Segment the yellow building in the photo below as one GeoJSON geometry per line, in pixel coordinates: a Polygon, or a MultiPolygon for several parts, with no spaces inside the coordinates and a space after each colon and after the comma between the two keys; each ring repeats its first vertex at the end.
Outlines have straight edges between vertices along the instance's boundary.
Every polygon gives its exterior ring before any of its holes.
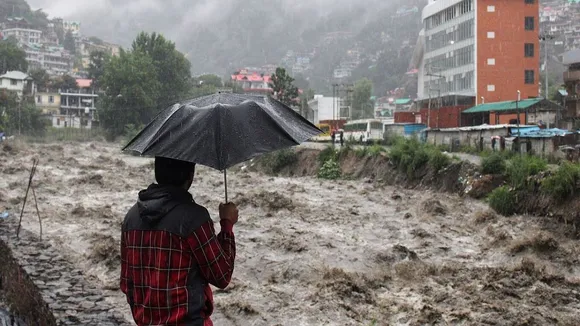
{"type": "Polygon", "coordinates": [[[35,98],[36,96],[36,104],[37,108],[41,109],[43,114],[51,114],[51,115],[60,113],[61,97],[58,92],[37,92],[35,98]]]}

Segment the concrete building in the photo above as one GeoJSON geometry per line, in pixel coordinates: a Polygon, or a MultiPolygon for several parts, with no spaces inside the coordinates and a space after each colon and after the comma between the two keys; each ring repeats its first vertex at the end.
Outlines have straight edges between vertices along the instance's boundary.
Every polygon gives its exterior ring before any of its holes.
{"type": "Polygon", "coordinates": [[[60,113],[61,97],[58,92],[53,92],[46,90],[42,91],[38,91],[35,96],[35,100],[37,108],[39,108],[43,114],[49,115],[58,114],[60,113]]]}
{"type": "Polygon", "coordinates": [[[69,73],[72,66],[72,56],[64,48],[57,46],[46,46],[35,44],[23,44],[23,48],[26,54],[26,59],[29,64],[29,68],[45,69],[50,74],[61,75],[69,73]]]}
{"type": "Polygon", "coordinates": [[[77,83],[78,89],[74,90],[62,90],[59,92],[61,99],[60,112],[60,116],[56,117],[57,121],[53,116],[53,126],[60,127],[61,125],[54,123],[60,121],[63,116],[66,118],[63,122],[62,127],[73,127],[77,128],[82,127],[90,128],[91,124],[95,117],[96,105],[98,98],[98,94],[91,88],[92,80],[88,79],[77,79],[77,83]],[[78,120],[78,125],[74,122],[78,120]]]}
{"type": "Polygon", "coordinates": [[[231,76],[231,81],[236,84],[240,86],[246,93],[252,93],[271,94],[273,91],[269,84],[271,80],[271,75],[264,74],[259,72],[255,70],[246,69],[242,69],[231,76]]]}
{"type": "Polygon", "coordinates": [[[35,90],[34,83],[31,77],[25,73],[18,71],[10,71],[0,76],[0,89],[4,89],[10,91],[15,92],[20,99],[24,94],[34,94],[35,90]]]}
{"type": "Polygon", "coordinates": [[[308,105],[312,111],[312,117],[311,121],[315,124],[317,124],[322,120],[335,120],[340,118],[338,111],[340,107],[340,97],[325,97],[322,95],[315,95],[313,100],[309,101],[308,105]]]}
{"type": "Polygon", "coordinates": [[[567,66],[568,70],[564,72],[563,77],[567,93],[563,100],[563,103],[566,108],[565,112],[562,117],[565,119],[580,119],[580,49],[576,49],[565,53],[563,57],[563,64],[567,66]]]}
{"type": "Polygon", "coordinates": [[[14,37],[20,43],[40,44],[42,37],[42,31],[38,30],[23,28],[11,28],[2,30],[2,34],[3,34],[5,38],[10,37],[14,37]]]}
{"type": "Polygon", "coordinates": [[[539,12],[538,1],[526,0],[507,1],[485,0],[429,0],[428,5],[423,9],[422,16],[424,27],[420,34],[411,65],[418,70],[418,99],[420,107],[437,110],[446,107],[453,107],[459,117],[461,109],[475,105],[482,101],[493,102],[515,100],[519,89],[522,99],[538,97],[539,67],[539,12]]]}

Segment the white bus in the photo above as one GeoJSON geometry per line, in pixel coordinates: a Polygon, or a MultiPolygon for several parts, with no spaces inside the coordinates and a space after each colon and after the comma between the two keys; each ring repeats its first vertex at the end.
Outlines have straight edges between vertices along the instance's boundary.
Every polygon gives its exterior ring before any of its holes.
{"type": "Polygon", "coordinates": [[[355,120],[347,122],[344,126],[344,139],[348,141],[355,142],[370,142],[375,140],[379,141],[383,140],[383,124],[380,120],[372,119],[368,119],[364,120],[355,120]]]}

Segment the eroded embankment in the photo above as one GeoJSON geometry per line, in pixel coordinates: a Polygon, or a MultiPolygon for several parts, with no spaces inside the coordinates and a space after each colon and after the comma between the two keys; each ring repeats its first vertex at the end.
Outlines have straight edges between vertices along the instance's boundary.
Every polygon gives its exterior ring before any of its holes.
{"type": "MultiPolygon", "coordinates": [[[[338,151],[336,159],[341,171],[341,177],[347,179],[366,179],[370,182],[377,182],[392,186],[399,186],[409,189],[427,189],[432,191],[454,193],[460,196],[468,196],[472,198],[484,200],[493,190],[507,183],[506,177],[502,175],[491,175],[481,173],[481,168],[469,162],[460,160],[451,160],[450,164],[441,169],[437,170],[429,164],[425,164],[411,173],[395,165],[385,153],[361,155],[360,151],[352,150],[338,151]]],[[[564,199],[547,195],[540,190],[542,182],[551,173],[545,173],[528,178],[528,186],[523,189],[512,189],[513,195],[513,213],[548,217],[560,220],[565,223],[573,225],[576,233],[576,223],[580,221],[580,194],[564,199]]],[[[257,171],[283,176],[317,176],[322,164],[320,157],[325,150],[299,148],[295,151],[295,157],[290,159],[286,157],[280,162],[275,162],[276,168],[274,174],[271,167],[272,161],[281,160],[274,155],[256,160],[254,167],[257,171]]]]}

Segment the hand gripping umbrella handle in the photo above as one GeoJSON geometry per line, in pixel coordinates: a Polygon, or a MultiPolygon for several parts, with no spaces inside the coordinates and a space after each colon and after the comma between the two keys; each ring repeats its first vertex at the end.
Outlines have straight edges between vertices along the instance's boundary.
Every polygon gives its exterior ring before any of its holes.
{"type": "Polygon", "coordinates": [[[225,194],[225,202],[227,205],[228,201],[228,195],[227,178],[227,171],[225,168],[223,172],[224,174],[224,178],[225,194]]]}

